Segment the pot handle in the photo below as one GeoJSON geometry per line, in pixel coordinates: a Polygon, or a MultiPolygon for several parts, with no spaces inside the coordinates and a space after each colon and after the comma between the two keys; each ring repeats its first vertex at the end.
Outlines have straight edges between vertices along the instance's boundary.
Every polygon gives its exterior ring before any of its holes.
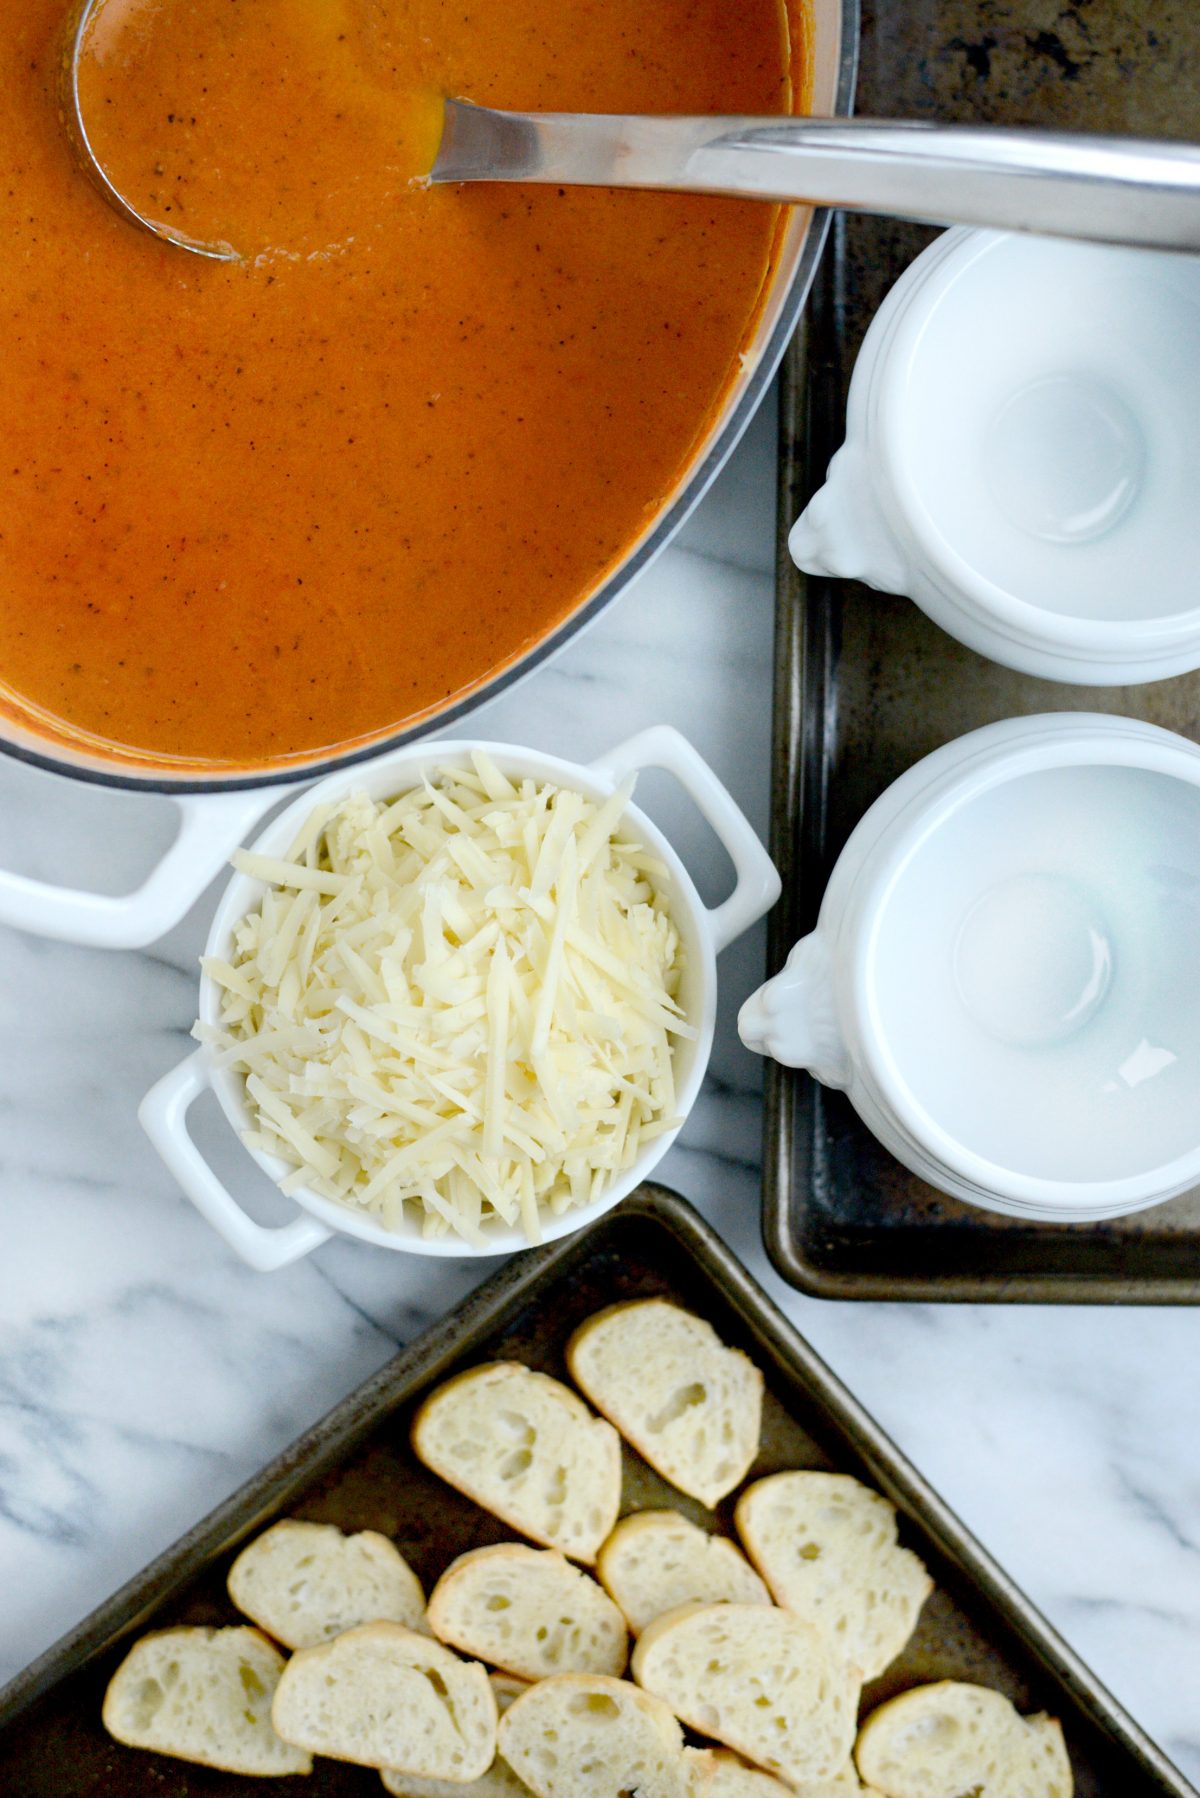
{"type": "Polygon", "coordinates": [[[138,1111],[139,1121],[161,1158],[199,1212],[247,1264],[258,1271],[271,1272],[295,1262],[326,1242],[334,1232],[305,1213],[286,1226],[268,1227],[252,1221],[218,1179],[193,1142],[187,1127],[187,1114],[193,1104],[210,1086],[210,1071],[205,1050],[198,1050],[156,1083],[144,1097],[138,1111]]]}
{"type": "Polygon", "coordinates": [[[769,910],[781,893],[781,878],[749,821],[720,780],[688,740],[671,726],[661,725],[646,730],[620,744],[590,765],[591,772],[618,782],[629,772],[645,767],[657,767],[672,773],[697,805],[733,861],[736,879],[732,894],[717,908],[703,908],[714,947],[718,953],[769,910]]]}
{"type": "Polygon", "coordinates": [[[0,871],[0,922],[29,933],[85,946],[118,949],[140,948],[158,939],[182,918],[257,820],[283,796],[280,788],[260,788],[228,794],[172,795],[181,815],[177,836],[147,880],[132,893],[115,896],[56,886],[7,871],[0,871]]]}

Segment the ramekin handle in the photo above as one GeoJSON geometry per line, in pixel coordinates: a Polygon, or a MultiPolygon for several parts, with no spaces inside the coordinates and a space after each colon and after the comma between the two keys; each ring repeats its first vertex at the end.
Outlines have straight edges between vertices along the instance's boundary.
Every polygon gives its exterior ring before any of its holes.
{"type": "Polygon", "coordinates": [[[735,886],[729,897],[717,908],[704,908],[715,950],[719,952],[771,908],[780,894],[782,880],[752,826],[723,784],[689,741],[673,728],[662,724],[649,729],[620,744],[590,765],[592,772],[619,780],[630,772],[645,767],[659,767],[673,774],[697,805],[729,855],[735,867],[735,886]]]}
{"type": "Polygon", "coordinates": [[[233,793],[171,796],[181,815],[176,838],[145,882],[130,894],[111,896],[54,885],[0,870],[0,923],[34,934],[86,946],[116,949],[140,948],[160,938],[185,914],[257,820],[282,796],[279,788],[260,788],[233,793]]]}
{"type": "Polygon", "coordinates": [[[849,440],[833,455],[825,481],[791,529],[788,540],[790,555],[800,569],[810,574],[864,582],[877,590],[911,597],[915,579],[908,561],[881,512],[875,498],[867,456],[857,441],[849,440]]]}
{"type": "Polygon", "coordinates": [[[805,1068],[824,1085],[844,1091],[851,1083],[853,1075],[850,1055],[838,1021],[832,953],[824,935],[816,931],[795,944],[783,969],[756,991],[742,1005],[738,1018],[738,1033],[746,1047],[790,1067],[805,1068]]]}
{"type": "Polygon", "coordinates": [[[189,1108],[209,1087],[209,1067],[203,1049],[192,1054],[153,1086],[139,1105],[139,1121],[157,1152],[196,1208],[243,1260],[258,1271],[274,1271],[295,1262],[326,1242],[334,1232],[305,1213],[286,1226],[265,1227],[250,1219],[224,1187],[196,1147],[186,1126],[189,1108]]]}

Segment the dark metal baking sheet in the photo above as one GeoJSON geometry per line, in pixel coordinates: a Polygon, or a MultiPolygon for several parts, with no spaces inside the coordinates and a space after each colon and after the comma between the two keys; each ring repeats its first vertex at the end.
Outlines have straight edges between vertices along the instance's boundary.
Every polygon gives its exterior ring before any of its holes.
{"type": "MultiPolygon", "coordinates": [[[[786,555],[786,530],[818,485],[843,433],[845,391],[861,336],[894,278],[936,233],[916,226],[836,216],[806,323],[788,358],[782,396],[772,852],[784,878],[784,897],[772,919],[771,967],[781,966],[792,943],[813,926],[829,872],[850,830],[877,795],[911,764],[951,738],[998,718],[1046,710],[1092,710],[1139,716],[1200,739],[1200,674],[1137,687],[1103,689],[1055,684],[1000,668],[954,642],[910,603],[855,584],[804,578],[786,555]]],[[[1041,1225],[992,1215],[940,1194],[896,1163],[863,1126],[844,1097],[799,1074],[767,1064],[763,1239],[781,1276],[812,1294],[836,1298],[1200,1304],[1200,1188],[1152,1210],[1102,1225],[1041,1225]]],[[[864,114],[977,118],[1200,138],[1200,8],[1162,10],[1147,0],[1116,8],[1047,8],[1037,0],[982,10],[969,0],[872,0],[864,10],[857,109],[864,114]]]]}
{"type": "MultiPolygon", "coordinates": [[[[0,1693],[0,1791],[26,1798],[99,1798],[99,1794],[227,1795],[261,1789],[261,1784],[124,1748],[106,1738],[99,1721],[103,1689],[135,1631],[178,1623],[221,1624],[237,1620],[223,1585],[234,1550],[248,1535],[283,1513],[392,1535],[428,1587],[455,1553],[508,1535],[503,1525],[449,1489],[417,1463],[408,1446],[408,1419],[430,1385],[465,1364],[511,1357],[563,1377],[563,1347],[573,1326],[595,1309],[622,1298],[665,1295],[709,1318],[724,1338],[752,1354],[767,1376],[764,1429],[756,1476],[789,1467],[831,1467],[858,1475],[885,1492],[901,1512],[903,1538],[926,1560],[937,1582],[912,1642],[896,1665],[866,1691],[867,1705],[913,1684],[948,1676],[998,1687],[1024,1710],[1047,1709],[1062,1720],[1080,1798],[1198,1798],[1195,1790],[1148,1740],[954,1517],[687,1204],[668,1190],[648,1185],[585,1234],[509,1263],[456,1312],[404,1351],[257,1477],[0,1693]]],[[[675,1492],[626,1449],[623,1510],[670,1504],[704,1521],[703,1509],[675,1492]]],[[[287,1788],[319,1797],[380,1789],[367,1770],[318,1760],[313,1778],[287,1788]]],[[[719,1511],[719,1526],[731,1531],[731,1503],[719,1511]]]]}

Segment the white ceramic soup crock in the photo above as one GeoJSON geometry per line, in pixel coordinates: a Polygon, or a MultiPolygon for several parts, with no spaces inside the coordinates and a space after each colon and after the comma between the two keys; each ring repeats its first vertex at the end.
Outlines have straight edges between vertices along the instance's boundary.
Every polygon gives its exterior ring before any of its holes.
{"type": "Polygon", "coordinates": [[[844,1090],[866,1124],[897,1159],[933,1186],[988,1210],[1056,1222],[1108,1219],[1156,1204],[1200,1183],[1200,746],[1128,717],[1062,713],[1010,720],[975,731],[928,755],[886,790],[854,829],[831,876],[814,933],[795,946],[784,969],[744,1004],[738,1026],[746,1045],[844,1090]]]}
{"type": "MultiPolygon", "coordinates": [[[[678,1002],[697,1036],[678,1040],[675,1050],[676,1111],[682,1122],[700,1090],[711,1048],[716,1012],[716,955],[769,909],[780,892],[780,878],[747,819],[704,760],[677,731],[661,725],[647,730],[585,766],[519,747],[466,740],[443,741],[396,750],[365,767],[340,771],[305,793],[273,820],[252,847],[261,854],[280,855],[292,843],[302,823],[316,807],[362,790],[375,799],[398,796],[438,769],[461,764],[475,750],[485,750],[504,773],[572,788],[599,802],[609,797],[629,772],[650,767],[668,770],[693,799],[727,852],[735,869],[735,889],[717,908],[706,908],[677,853],[644,812],[630,804],[621,829],[661,859],[668,871],[666,898],[681,940],[684,964],[678,1002]]],[[[290,1192],[302,1215],[284,1226],[266,1227],[250,1218],[201,1155],[188,1130],[187,1115],[194,1102],[211,1087],[228,1121],[240,1135],[254,1127],[240,1073],[215,1066],[203,1047],[156,1084],[143,1101],[138,1115],[151,1140],[191,1201],[248,1264],[265,1272],[290,1264],[339,1232],[383,1248],[443,1257],[508,1253],[530,1246],[523,1232],[495,1224],[480,1250],[455,1235],[424,1238],[414,1220],[393,1231],[368,1214],[301,1188],[290,1192]]],[[[543,1220],[543,1240],[554,1240],[594,1221],[646,1178],[678,1134],[677,1128],[652,1139],[630,1167],[591,1204],[543,1220]]],[[[230,960],[235,926],[263,899],[264,884],[239,873],[229,882],[212,923],[204,954],[230,960]]],[[[202,976],[198,1015],[207,1025],[219,1022],[219,990],[202,976]]],[[[274,1157],[247,1149],[262,1169],[277,1182],[293,1170],[274,1157]]]]}
{"type": "Polygon", "coordinates": [[[1200,667],[1200,514],[1193,497],[1200,447],[1200,259],[959,228],[945,233],[903,273],[870,325],[851,381],[845,443],[790,536],[791,555],[805,571],[863,580],[878,589],[909,596],[942,628],[981,654],[1026,673],[1071,683],[1124,684],[1153,680],[1200,667]]]}
{"type": "MultiPolygon", "coordinates": [[[[797,206],[784,210],[775,255],[759,312],[726,396],[700,429],[688,464],[646,519],[641,535],[548,634],[490,673],[474,690],[454,693],[433,713],[366,741],[336,743],[308,754],[281,754],[268,764],[251,768],[180,763],[90,740],[72,740],[10,696],[0,710],[0,752],[74,780],[169,796],[180,810],[179,840],[140,890],[115,898],[78,891],[0,870],[0,922],[42,936],[107,948],[139,947],[158,939],[184,915],[197,889],[218,873],[234,847],[285,795],[288,783],[315,779],[445,727],[528,673],[595,618],[664,548],[717,476],[764,398],[802,312],[825,238],[829,215],[797,206]]],[[[818,117],[847,115],[852,109],[858,30],[857,0],[787,0],[793,40],[804,61],[796,108],[818,117]]],[[[54,782],[47,782],[46,804],[54,805],[54,782]]],[[[728,28],[737,28],[735,7],[728,28]]]]}

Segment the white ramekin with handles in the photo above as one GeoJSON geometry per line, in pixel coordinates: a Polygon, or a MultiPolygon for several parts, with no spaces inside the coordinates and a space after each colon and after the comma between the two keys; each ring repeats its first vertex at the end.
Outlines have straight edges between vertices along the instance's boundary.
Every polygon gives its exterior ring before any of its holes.
{"type": "MultiPolygon", "coordinates": [[[[424,777],[482,750],[509,776],[556,783],[602,803],[632,771],[653,767],[669,771],[695,801],[735,866],[735,886],[727,899],[714,909],[705,906],[676,852],[650,819],[633,804],[625,812],[625,828],[666,864],[670,913],[679,932],[685,960],[679,1002],[697,1037],[675,1045],[676,1112],[683,1121],[699,1093],[711,1049],[716,1013],[716,955],[768,910],[780,893],[779,876],[748,820],[696,750],[674,729],[661,725],[639,734],[586,766],[520,747],[472,740],[423,742],[321,780],[270,822],[252,848],[268,856],[286,852],[304,819],[317,807],[359,790],[377,799],[404,793],[424,777]]],[[[205,1160],[188,1132],[191,1105],[210,1088],[239,1136],[254,1127],[241,1076],[232,1068],[215,1068],[203,1047],[158,1082],[143,1101],[138,1115],[150,1139],[190,1200],[248,1264],[266,1272],[294,1262],[339,1232],[382,1248],[443,1257],[509,1253],[530,1246],[521,1230],[494,1228],[481,1250],[454,1236],[425,1238],[413,1220],[392,1231],[367,1214],[301,1188],[290,1193],[302,1214],[286,1226],[266,1227],[250,1218],[205,1160]]],[[[543,1219],[543,1239],[551,1242],[602,1216],[647,1177],[679,1132],[662,1133],[592,1204],[543,1219]]],[[[239,873],[229,882],[212,923],[204,954],[229,960],[235,926],[263,899],[264,884],[239,873]]],[[[218,1023],[220,998],[216,984],[202,976],[198,1013],[204,1023],[218,1023]]],[[[246,1150],[273,1181],[295,1171],[270,1155],[246,1150]]]]}
{"type": "Polygon", "coordinates": [[[1053,1222],[1099,1221],[1162,1203],[1200,1181],[1200,745],[1141,721],[1105,715],[1063,713],[1012,719],[976,730],[925,757],[889,787],[853,830],[831,875],[814,932],[796,944],[783,970],[744,1003],[738,1029],[747,1046],[845,1091],[869,1129],[902,1163],[938,1189],[995,1212],[1053,1222]]]}
{"type": "Polygon", "coordinates": [[[904,271],[873,318],[854,369],[848,398],[846,440],[790,536],[791,556],[807,572],[852,579],[911,598],[943,629],[979,653],[1016,670],[1065,682],[1109,685],[1155,680],[1200,667],[1200,600],[1194,574],[1200,555],[1200,517],[1192,493],[1200,440],[1200,259],[958,228],[944,233],[904,271]]]}

